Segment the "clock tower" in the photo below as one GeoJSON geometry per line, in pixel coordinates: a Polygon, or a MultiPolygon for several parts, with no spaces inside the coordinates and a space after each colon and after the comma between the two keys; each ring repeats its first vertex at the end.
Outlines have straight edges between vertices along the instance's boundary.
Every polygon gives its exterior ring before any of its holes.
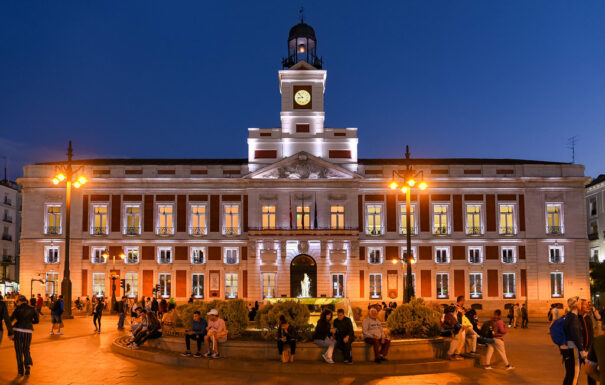
{"type": "Polygon", "coordinates": [[[278,72],[281,98],[280,128],[268,129],[250,128],[248,141],[249,151],[249,167],[252,172],[263,166],[291,156],[303,151],[345,167],[353,171],[357,171],[357,128],[348,128],[338,129],[325,127],[324,95],[325,91],[327,72],[323,67],[323,59],[317,56],[317,41],[314,29],[302,20],[290,29],[287,43],[288,55],[282,59],[283,69],[278,72]]]}

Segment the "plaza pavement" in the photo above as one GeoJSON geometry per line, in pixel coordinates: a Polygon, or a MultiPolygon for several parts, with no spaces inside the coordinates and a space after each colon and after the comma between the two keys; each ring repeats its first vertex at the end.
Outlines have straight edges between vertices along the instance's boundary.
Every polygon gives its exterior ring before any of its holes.
{"type": "MultiPolygon", "coordinates": [[[[371,384],[375,385],[410,384],[416,385],[439,384],[479,384],[483,385],[510,384],[562,384],[563,370],[560,355],[548,336],[545,323],[530,324],[530,329],[512,329],[505,338],[509,359],[516,369],[509,372],[504,371],[501,362],[496,363],[494,371],[473,368],[449,373],[393,377],[380,376],[380,365],[376,365],[376,375],[343,377],[329,376],[314,377],[312,372],[307,378],[299,375],[291,377],[266,373],[263,369],[266,365],[281,365],[278,361],[260,364],[258,372],[211,372],[203,369],[170,367],[153,363],[134,360],[111,352],[111,342],[122,333],[115,330],[117,316],[103,316],[103,334],[93,334],[92,318],[87,316],[77,316],[72,320],[65,320],[65,336],[49,336],[50,318],[47,314],[35,328],[31,351],[34,363],[30,377],[16,377],[16,363],[12,342],[5,335],[0,347],[0,385],[9,384],[53,385],[74,384],[142,384],[154,385],[183,384],[317,384],[319,379],[323,385],[371,384]]],[[[579,384],[587,384],[584,375],[579,384]]]]}

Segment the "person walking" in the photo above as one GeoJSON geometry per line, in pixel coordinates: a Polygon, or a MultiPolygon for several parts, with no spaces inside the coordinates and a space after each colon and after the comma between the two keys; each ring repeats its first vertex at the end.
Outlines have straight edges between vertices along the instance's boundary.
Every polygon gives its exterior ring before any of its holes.
{"type": "Polygon", "coordinates": [[[337,309],[337,318],[333,321],[333,326],[335,330],[336,348],[343,352],[344,362],[348,364],[353,364],[352,353],[352,344],[355,339],[354,330],[351,319],[344,315],[344,309],[337,309]]]}
{"type": "Polygon", "coordinates": [[[34,364],[31,357],[30,348],[33,331],[33,324],[39,323],[39,318],[35,308],[28,305],[27,298],[22,295],[17,298],[16,303],[17,307],[13,312],[10,318],[11,321],[15,321],[13,328],[14,335],[12,337],[14,344],[17,362],[19,376],[30,375],[30,367],[34,364]]]}
{"type": "Polygon", "coordinates": [[[294,362],[294,359],[296,350],[297,332],[294,326],[290,324],[287,320],[284,315],[280,315],[279,318],[280,325],[278,326],[277,337],[277,345],[279,354],[281,358],[282,363],[290,362],[294,362]],[[287,346],[290,348],[289,353],[284,355],[284,347],[287,346]]]}
{"type": "Polygon", "coordinates": [[[521,328],[528,328],[528,314],[527,305],[525,304],[523,304],[521,308],[521,320],[522,318],[521,328]]]}
{"type": "Polygon", "coordinates": [[[93,323],[95,327],[95,333],[101,333],[101,320],[103,311],[105,306],[104,302],[103,297],[98,297],[95,302],[93,306],[93,323]]]}
{"type": "Polygon", "coordinates": [[[62,320],[62,315],[64,311],[63,303],[62,299],[62,295],[55,300],[52,305],[51,316],[51,321],[52,325],[50,334],[54,336],[54,329],[58,329],[56,334],[61,335],[65,334],[60,330],[63,325],[62,320]]]}
{"type": "Polygon", "coordinates": [[[38,313],[39,316],[43,315],[41,311],[43,306],[44,306],[44,300],[40,294],[37,294],[36,303],[36,309],[38,313]]]}
{"type": "Polygon", "coordinates": [[[579,316],[579,297],[572,297],[567,300],[569,311],[564,320],[563,330],[568,344],[559,346],[565,369],[565,375],[563,385],[577,385],[579,377],[582,360],[588,356],[584,346],[584,339],[582,334],[579,316]]]}
{"type": "Polygon", "coordinates": [[[493,328],[492,333],[493,337],[493,341],[487,345],[486,359],[486,363],[484,369],[488,370],[492,369],[491,363],[491,359],[494,349],[496,350],[501,358],[505,365],[505,370],[513,370],[514,368],[509,362],[506,355],[505,345],[503,339],[503,338],[507,331],[501,318],[501,309],[495,310],[491,321],[493,328]]]}
{"type": "Polygon", "coordinates": [[[335,345],[334,334],[334,330],[331,326],[332,316],[332,310],[324,310],[321,314],[316,326],[313,336],[313,342],[320,347],[326,349],[322,355],[322,357],[326,363],[333,364],[334,362],[332,358],[335,345]]]}
{"type": "Polygon", "coordinates": [[[5,324],[7,329],[7,333],[9,338],[12,339],[13,335],[13,328],[9,317],[8,310],[6,303],[4,300],[0,300],[0,344],[1,344],[3,337],[3,329],[2,322],[4,321],[5,324]]]}
{"type": "Polygon", "coordinates": [[[120,300],[116,301],[116,310],[119,316],[119,318],[117,326],[118,330],[123,330],[124,328],[125,316],[126,318],[127,302],[126,304],[127,299],[124,295],[120,300]]]}
{"type": "Polygon", "coordinates": [[[181,355],[186,356],[191,356],[191,351],[190,346],[191,340],[195,340],[197,347],[197,351],[193,356],[197,358],[202,357],[201,350],[201,346],[204,340],[204,338],[207,332],[207,324],[206,320],[201,317],[201,313],[198,311],[194,311],[191,329],[185,331],[186,352],[181,355]]]}
{"type": "Polygon", "coordinates": [[[381,323],[377,318],[378,312],[375,308],[371,308],[367,316],[362,323],[362,331],[364,338],[364,340],[367,344],[372,345],[374,351],[375,363],[380,363],[387,360],[386,358],[390,345],[390,340],[387,338],[381,323]]]}

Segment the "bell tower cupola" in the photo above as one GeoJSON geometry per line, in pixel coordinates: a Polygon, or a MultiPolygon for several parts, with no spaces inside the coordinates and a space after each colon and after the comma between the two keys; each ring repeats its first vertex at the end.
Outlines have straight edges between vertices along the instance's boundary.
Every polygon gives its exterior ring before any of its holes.
{"type": "Polygon", "coordinates": [[[284,69],[289,69],[300,61],[304,61],[317,69],[322,69],[322,58],[317,56],[317,41],[314,29],[309,25],[305,23],[301,8],[301,16],[300,23],[293,26],[290,30],[288,38],[288,56],[282,59],[282,65],[284,69]]]}

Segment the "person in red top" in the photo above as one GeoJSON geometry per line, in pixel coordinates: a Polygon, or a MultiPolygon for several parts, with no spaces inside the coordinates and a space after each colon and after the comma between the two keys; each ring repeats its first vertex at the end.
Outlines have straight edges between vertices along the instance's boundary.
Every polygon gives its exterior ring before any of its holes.
{"type": "Polygon", "coordinates": [[[42,315],[41,311],[44,304],[44,300],[39,293],[38,295],[37,293],[36,305],[36,309],[38,313],[39,316],[42,315]]]}
{"type": "Polygon", "coordinates": [[[491,321],[493,324],[493,342],[487,344],[486,361],[486,366],[483,368],[487,370],[492,370],[491,363],[491,359],[494,349],[496,350],[503,361],[505,365],[505,370],[510,370],[514,369],[507,359],[503,337],[507,332],[507,330],[501,318],[501,309],[494,310],[494,315],[491,321]]]}

